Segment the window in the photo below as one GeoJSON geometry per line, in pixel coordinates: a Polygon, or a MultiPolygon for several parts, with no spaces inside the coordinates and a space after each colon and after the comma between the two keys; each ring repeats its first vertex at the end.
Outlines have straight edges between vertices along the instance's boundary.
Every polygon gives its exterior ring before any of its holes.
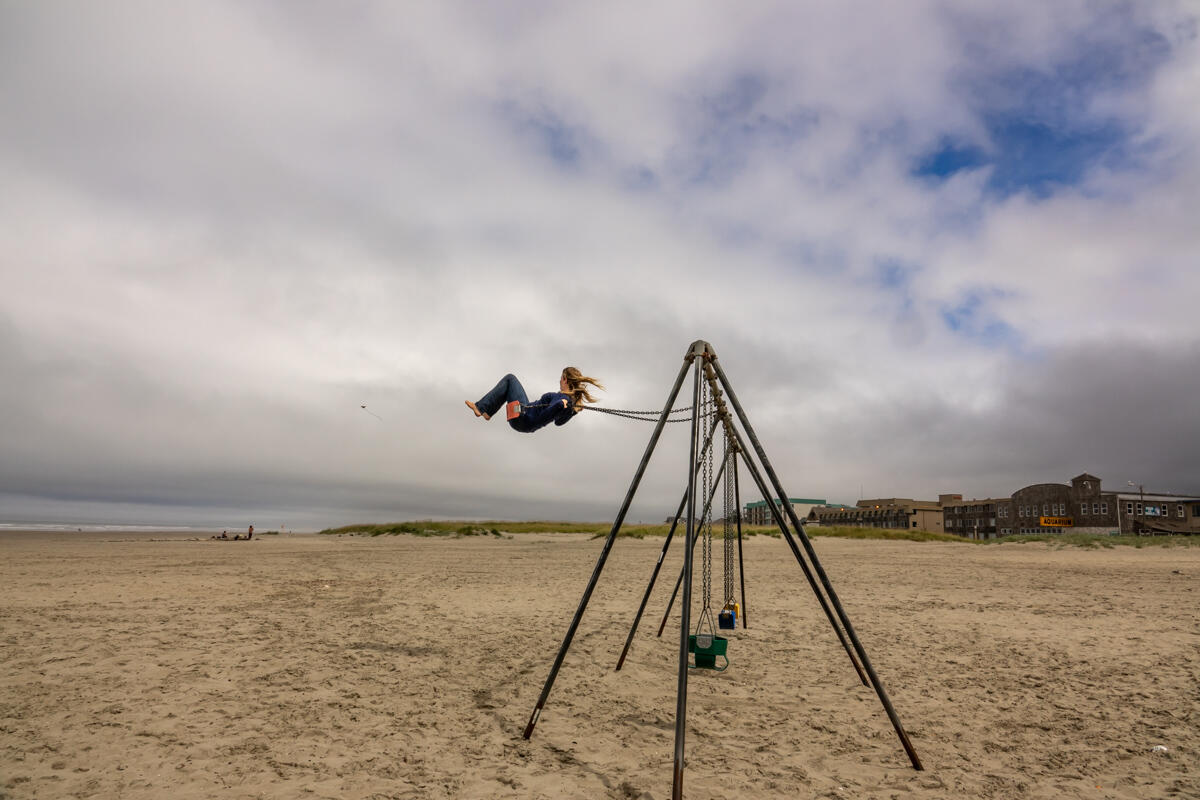
{"type": "Polygon", "coordinates": [[[1131,516],[1134,512],[1134,504],[1131,502],[1126,502],[1126,514],[1131,516]]]}
{"type": "Polygon", "coordinates": [[[1200,517],[1200,505],[1193,505],[1192,510],[1192,517],[1200,517]]]}
{"type": "Polygon", "coordinates": [[[1098,514],[1099,512],[1099,504],[1093,501],[1092,506],[1092,514],[1098,514]]]}
{"type": "Polygon", "coordinates": [[[1080,503],[1080,512],[1081,516],[1087,515],[1088,511],[1088,503],[1080,503]]]}
{"type": "Polygon", "coordinates": [[[1137,515],[1143,515],[1143,505],[1141,502],[1137,502],[1135,507],[1137,515]]]}
{"type": "Polygon", "coordinates": [[[1042,505],[1042,516],[1048,516],[1050,515],[1048,509],[1048,504],[1044,503],[1042,505]]]}
{"type": "Polygon", "coordinates": [[[1104,501],[1101,505],[1101,515],[1108,515],[1108,503],[1104,501]]]}
{"type": "Polygon", "coordinates": [[[1181,504],[1177,504],[1177,517],[1182,519],[1185,516],[1184,511],[1184,506],[1181,504]]]}

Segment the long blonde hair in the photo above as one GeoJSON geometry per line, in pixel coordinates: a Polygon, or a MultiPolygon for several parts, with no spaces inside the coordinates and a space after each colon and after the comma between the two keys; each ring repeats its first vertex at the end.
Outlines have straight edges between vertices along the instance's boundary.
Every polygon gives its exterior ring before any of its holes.
{"type": "Polygon", "coordinates": [[[603,391],[604,387],[596,378],[583,375],[580,370],[571,366],[563,368],[562,377],[566,382],[569,388],[569,393],[572,397],[572,408],[577,412],[581,410],[584,402],[595,403],[596,400],[588,390],[588,384],[603,391]]]}

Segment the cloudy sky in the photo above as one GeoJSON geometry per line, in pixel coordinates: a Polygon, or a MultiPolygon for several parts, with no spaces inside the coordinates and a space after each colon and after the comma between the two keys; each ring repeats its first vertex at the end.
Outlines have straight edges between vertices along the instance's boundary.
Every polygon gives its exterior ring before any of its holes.
{"type": "MultiPolygon", "coordinates": [[[[956,2],[720,3],[75,2],[0,0],[0,519],[306,527],[427,517],[612,519],[652,428],[592,413],[530,436],[477,420],[463,407],[511,370],[534,395],[552,389],[566,363],[604,379],[608,406],[660,409],[691,340],[711,341],[790,494],[850,503],[862,496],[994,495],[1091,471],[1115,489],[1131,480],[1159,490],[1200,493],[1200,9],[1195,2],[956,2]]],[[[672,512],[686,483],[686,426],[674,426],[658,450],[630,518],[658,521],[672,512]]]]}

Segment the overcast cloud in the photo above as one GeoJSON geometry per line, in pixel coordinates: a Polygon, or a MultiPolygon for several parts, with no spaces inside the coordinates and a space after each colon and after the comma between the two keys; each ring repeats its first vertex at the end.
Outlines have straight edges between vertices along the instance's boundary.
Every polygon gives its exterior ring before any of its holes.
{"type": "MultiPolygon", "coordinates": [[[[305,527],[423,517],[611,519],[629,483],[652,427],[593,414],[528,437],[474,419],[463,406],[511,370],[534,395],[553,389],[566,363],[604,379],[608,406],[660,409],[691,340],[711,341],[790,494],[849,503],[862,496],[1006,495],[1027,484],[1092,472],[1116,489],[1132,480],[1156,489],[1200,493],[1200,321],[1200,48],[1195,4],[1167,2],[643,3],[0,2],[0,518],[305,527]]],[[[630,518],[658,521],[673,511],[686,481],[684,426],[671,426],[630,518]]]]}

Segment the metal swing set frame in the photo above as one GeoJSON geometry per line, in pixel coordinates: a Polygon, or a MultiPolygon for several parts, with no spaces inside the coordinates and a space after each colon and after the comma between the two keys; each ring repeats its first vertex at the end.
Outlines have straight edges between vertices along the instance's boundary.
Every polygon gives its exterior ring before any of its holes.
{"type": "MultiPolygon", "coordinates": [[[[673,407],[689,371],[693,372],[693,395],[687,488],[667,536],[615,669],[622,668],[681,516],[685,521],[684,563],[670,604],[682,586],[681,616],[672,800],[682,800],[690,648],[695,649],[691,626],[692,584],[694,547],[698,539],[698,524],[708,513],[720,475],[715,478],[698,516],[697,478],[718,426],[722,426],[735,455],[722,461],[722,472],[732,462],[735,495],[738,511],[738,552],[741,575],[741,622],[747,627],[744,570],[741,565],[740,493],[737,488],[737,460],[744,464],[762,495],[790,549],[863,684],[874,689],[915,771],[924,768],[828,577],[765,452],[710,344],[700,339],[689,346],[679,372],[569,626],[522,737],[529,739],[532,735],[626,515],[666,423],[672,421],[673,407]],[[713,412],[711,425],[701,427],[703,384],[711,391],[713,412]],[[761,472],[746,445],[748,441],[762,467],[761,472]]],[[[669,606],[657,633],[661,636],[671,610],[669,606]]]]}

